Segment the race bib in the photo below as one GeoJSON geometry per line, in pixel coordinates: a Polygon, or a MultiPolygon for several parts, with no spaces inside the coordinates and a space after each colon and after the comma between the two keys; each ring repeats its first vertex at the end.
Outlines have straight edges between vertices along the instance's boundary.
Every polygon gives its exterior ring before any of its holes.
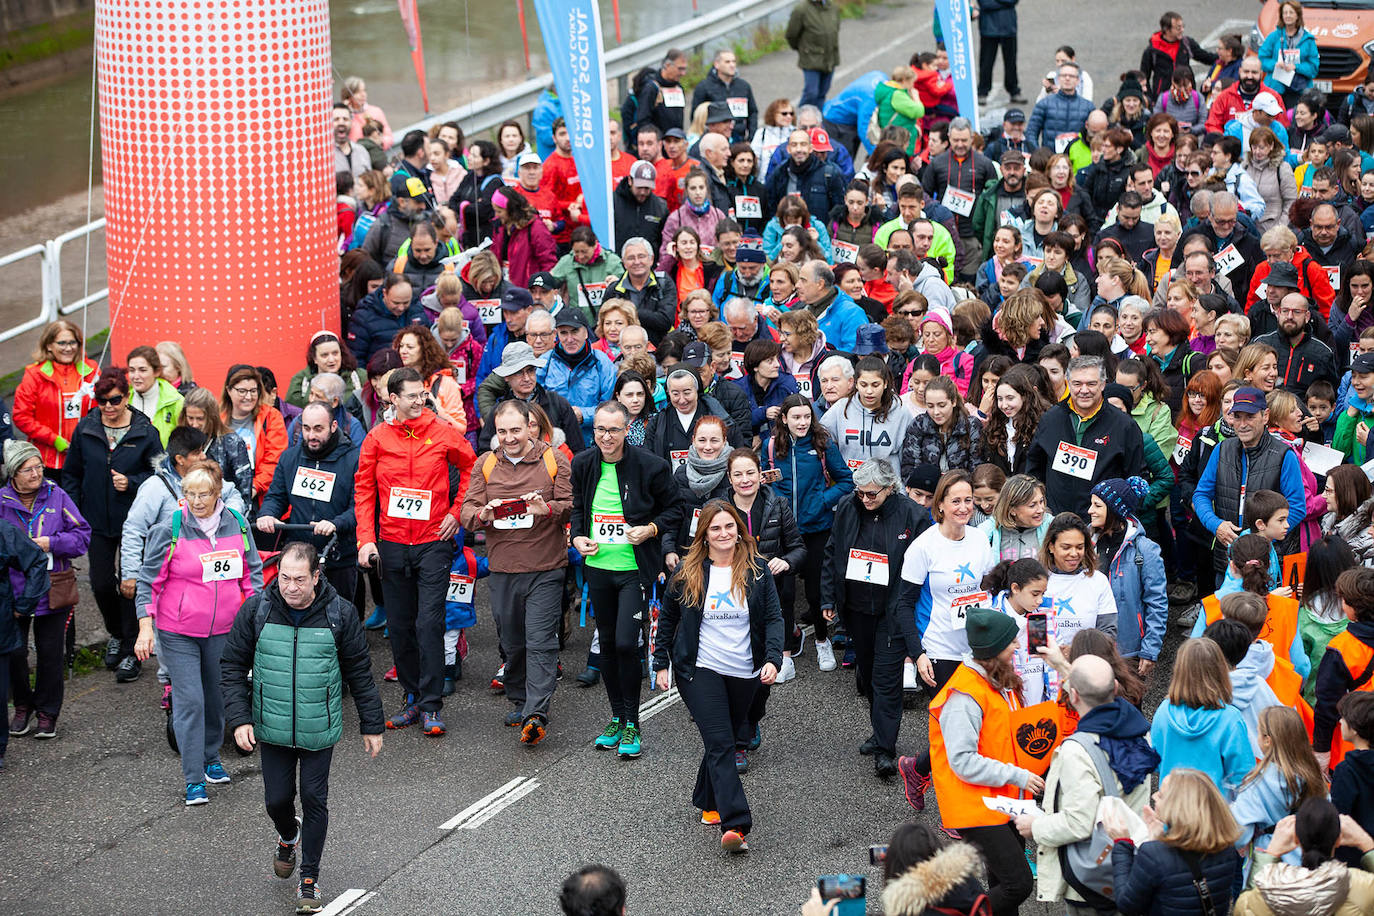
{"type": "Polygon", "coordinates": [[[863,464],[864,459],[846,459],[846,463],[850,470],[854,470],[863,464]]]}
{"type": "Polygon", "coordinates": [[[694,510],[692,519],[689,528],[689,537],[695,537],[701,512],[700,508],[694,510]]]}
{"type": "Polygon", "coordinates": [[[290,495],[326,502],[331,500],[337,473],[303,467],[297,469],[290,495]]]}
{"type": "Polygon", "coordinates": [[[688,450],[672,450],[670,453],[670,460],[674,467],[683,466],[686,464],[688,457],[688,450]]]}
{"type": "Polygon", "coordinates": [[[1326,273],[1330,284],[1334,290],[1340,290],[1340,285],[1341,265],[1336,265],[1324,266],[1323,269],[1326,273]]]}
{"type": "Polygon", "coordinates": [[[954,618],[960,621],[965,619],[969,608],[988,604],[989,598],[988,593],[980,591],[961,596],[951,601],[951,611],[954,618]]]}
{"type": "Polygon", "coordinates": [[[583,303],[595,313],[601,306],[608,284],[604,281],[594,283],[581,284],[580,293],[583,303]]]}
{"type": "Polygon", "coordinates": [[[812,379],[808,376],[798,376],[795,379],[799,393],[810,400],[813,396],[813,392],[812,379]]]}
{"type": "Polygon", "coordinates": [[[387,504],[387,515],[390,517],[424,521],[429,521],[431,504],[433,496],[432,491],[397,487],[391,487],[387,504]]]}
{"type": "Polygon", "coordinates": [[[834,240],[832,243],[834,254],[834,258],[836,262],[853,263],[857,260],[858,246],[850,243],[834,240]]]}
{"type": "Polygon", "coordinates": [[[504,518],[495,518],[492,522],[492,527],[497,530],[513,530],[528,529],[533,526],[533,517],[527,513],[511,516],[504,518]]]}
{"type": "Polygon", "coordinates": [[[241,578],[243,573],[242,555],[233,550],[225,550],[212,552],[201,555],[200,559],[202,564],[202,582],[206,583],[235,580],[241,578]]]}
{"type": "Polygon", "coordinates": [[[733,119],[746,119],[748,116],[748,98],[727,98],[727,103],[733,119]]]}
{"type": "Polygon", "coordinates": [[[1092,481],[1098,455],[1096,451],[1077,446],[1061,441],[1053,463],[1053,469],[1070,476],[1086,481],[1092,481]]]}
{"type": "Polygon", "coordinates": [[[447,602],[470,604],[474,601],[475,579],[469,576],[465,576],[455,573],[450,573],[449,582],[446,597],[447,602]]]}
{"type": "Polygon", "coordinates": [[[81,392],[74,393],[63,393],[62,398],[64,419],[79,419],[81,415],[81,392]]]}
{"type": "Polygon", "coordinates": [[[735,215],[737,219],[757,219],[762,218],[762,211],[761,200],[757,197],[738,194],[735,198],[735,215]]]}
{"type": "Polygon", "coordinates": [[[1243,264],[1244,259],[1240,252],[1235,248],[1234,244],[1229,244],[1217,253],[1214,258],[1218,273],[1225,275],[1243,264]]]}
{"type": "Polygon", "coordinates": [[[614,545],[630,545],[627,533],[628,526],[623,515],[601,514],[594,514],[592,516],[592,527],[593,539],[597,544],[614,545]]]}
{"type": "Polygon", "coordinates": [[[660,88],[664,106],[672,108],[680,108],[684,107],[685,103],[684,93],[682,87],[670,87],[664,86],[660,88]]]}
{"type": "Polygon", "coordinates": [[[1054,140],[1054,146],[1056,154],[1062,154],[1077,138],[1077,133],[1063,133],[1056,136],[1054,140]]]}
{"type": "Polygon", "coordinates": [[[460,359],[453,362],[453,372],[455,380],[459,385],[465,384],[467,380],[466,371],[466,363],[465,359],[460,359]]]}
{"type": "Polygon", "coordinates": [[[887,586],[889,579],[889,567],[887,555],[853,548],[849,551],[846,573],[847,579],[874,585],[887,586]]]}
{"type": "Polygon", "coordinates": [[[1183,463],[1191,449],[1192,439],[1180,435],[1177,440],[1176,447],[1172,455],[1172,459],[1175,464],[1180,465],[1183,463]]]}
{"type": "Polygon", "coordinates": [[[975,202],[975,195],[971,192],[958,189],[950,185],[946,190],[942,198],[942,204],[958,215],[966,217],[970,216],[973,210],[975,202]]]}
{"type": "Polygon", "coordinates": [[[479,299],[472,303],[477,309],[482,323],[489,326],[498,324],[502,322],[500,299],[479,299]]]}

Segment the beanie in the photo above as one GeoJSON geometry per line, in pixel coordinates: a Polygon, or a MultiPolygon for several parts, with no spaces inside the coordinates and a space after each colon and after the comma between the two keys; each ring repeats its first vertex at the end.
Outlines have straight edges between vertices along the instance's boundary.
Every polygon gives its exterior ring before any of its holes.
{"type": "Polygon", "coordinates": [[[993,658],[999,654],[1018,637],[1019,629],[1017,624],[1009,615],[981,607],[973,607],[968,609],[966,616],[965,629],[971,653],[975,659],[985,660],[993,658]]]}
{"type": "Polygon", "coordinates": [[[1142,477],[1134,476],[1127,479],[1113,478],[1100,481],[1092,490],[1092,494],[1098,497],[1110,510],[1123,519],[1136,519],[1140,504],[1148,490],[1148,483],[1142,477]]]}
{"type": "Polygon", "coordinates": [[[12,480],[24,463],[34,457],[41,457],[38,449],[31,442],[18,440],[10,440],[4,443],[3,452],[3,468],[5,481],[12,480]]]}

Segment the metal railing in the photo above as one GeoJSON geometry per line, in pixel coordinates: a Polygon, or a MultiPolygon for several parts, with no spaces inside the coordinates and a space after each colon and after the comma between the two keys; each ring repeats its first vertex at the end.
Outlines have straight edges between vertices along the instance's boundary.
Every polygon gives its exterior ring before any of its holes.
{"type": "MultiPolygon", "coordinates": [[[[607,79],[616,81],[617,93],[611,100],[612,107],[626,94],[630,77],[641,68],[658,64],[670,47],[687,47],[699,52],[708,44],[736,33],[742,28],[790,10],[797,0],[741,0],[611,50],[604,56],[607,79]]],[[[40,258],[41,304],[38,316],[0,332],[0,343],[15,338],[57,319],[109,298],[107,285],[71,303],[64,302],[62,284],[62,246],[105,229],[106,220],[101,218],[52,239],[0,257],[0,268],[32,257],[40,258]]],[[[546,74],[495,93],[473,103],[437,114],[393,131],[397,137],[412,129],[428,130],[434,124],[457,120],[470,135],[496,127],[505,120],[520,118],[532,112],[541,94],[553,84],[552,75],[546,74]]]]}

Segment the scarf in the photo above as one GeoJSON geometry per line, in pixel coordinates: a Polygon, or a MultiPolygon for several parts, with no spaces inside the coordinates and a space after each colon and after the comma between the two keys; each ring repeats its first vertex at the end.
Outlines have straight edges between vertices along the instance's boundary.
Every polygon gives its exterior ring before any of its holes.
{"type": "Polygon", "coordinates": [[[1078,731],[1098,735],[1098,744],[1105,754],[1111,768],[1118,778],[1125,793],[1131,792],[1145,780],[1159,765],[1161,758],[1144,737],[1150,730],[1150,724],[1139,711],[1124,698],[1118,697],[1112,702],[1096,707],[1083,715],[1078,724],[1078,731]]]}
{"type": "Polygon", "coordinates": [[[187,519],[204,533],[205,533],[212,549],[216,547],[217,541],[217,531],[226,506],[222,499],[217,502],[214,510],[208,517],[201,519],[188,510],[183,515],[187,519]]]}
{"type": "Polygon", "coordinates": [[[302,447],[303,451],[307,457],[318,460],[331,452],[339,443],[342,433],[342,427],[337,427],[325,441],[318,451],[312,449],[302,436],[302,447]]]}
{"type": "Polygon", "coordinates": [[[724,451],[717,459],[709,461],[699,457],[694,444],[689,449],[685,472],[689,487],[696,496],[704,499],[717,487],[724,477],[728,461],[728,453],[724,451]]]}
{"type": "Polygon", "coordinates": [[[698,216],[704,216],[709,212],[712,206],[711,200],[709,196],[699,205],[694,203],[688,198],[684,199],[684,204],[689,208],[691,212],[698,216]]]}
{"type": "Polygon", "coordinates": [[[1162,156],[1156,155],[1152,144],[1146,143],[1147,155],[1147,163],[1151,168],[1156,178],[1164,168],[1172,163],[1174,156],[1174,148],[1171,146],[1166,154],[1162,156]]]}
{"type": "Polygon", "coordinates": [[[574,368],[588,358],[590,354],[589,344],[584,343],[583,347],[575,353],[568,353],[563,347],[561,342],[554,347],[553,355],[570,368],[574,368]]]}

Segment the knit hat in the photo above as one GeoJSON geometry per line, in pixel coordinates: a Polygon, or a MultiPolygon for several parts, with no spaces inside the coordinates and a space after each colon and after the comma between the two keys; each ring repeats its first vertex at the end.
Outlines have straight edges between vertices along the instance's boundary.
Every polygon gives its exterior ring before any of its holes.
{"type": "Polygon", "coordinates": [[[940,469],[937,465],[929,463],[922,463],[916,465],[906,477],[905,486],[912,488],[933,493],[937,485],[941,475],[940,469]]]}
{"type": "Polygon", "coordinates": [[[980,607],[972,607],[967,610],[965,626],[966,633],[972,656],[976,659],[984,660],[994,658],[1019,637],[1017,624],[1010,615],[980,607]]]}
{"type": "Polygon", "coordinates": [[[1136,519],[1140,504],[1148,490],[1148,483],[1141,477],[1133,476],[1127,479],[1115,478],[1101,480],[1092,490],[1092,494],[1098,497],[1110,510],[1123,519],[1136,519]]]}
{"type": "Polygon", "coordinates": [[[10,440],[4,443],[3,454],[3,468],[5,481],[12,480],[24,463],[34,457],[41,457],[39,450],[31,442],[16,440],[10,440]]]}
{"type": "Polygon", "coordinates": [[[1125,406],[1129,409],[1134,400],[1130,389],[1123,385],[1114,382],[1110,382],[1105,385],[1103,393],[1103,402],[1116,398],[1120,399],[1125,406]]]}
{"type": "Polygon", "coordinates": [[[1123,81],[1117,95],[1117,99],[1120,100],[1133,96],[1142,101],[1146,99],[1139,81],[1133,77],[1129,77],[1123,81]]]}
{"type": "Polygon", "coordinates": [[[766,255],[764,251],[762,239],[757,233],[749,232],[743,236],[736,249],[736,263],[766,263],[766,255]]]}
{"type": "Polygon", "coordinates": [[[930,323],[935,323],[939,325],[949,334],[953,334],[951,316],[947,310],[938,306],[934,306],[929,308],[921,320],[921,324],[930,323]]]}

